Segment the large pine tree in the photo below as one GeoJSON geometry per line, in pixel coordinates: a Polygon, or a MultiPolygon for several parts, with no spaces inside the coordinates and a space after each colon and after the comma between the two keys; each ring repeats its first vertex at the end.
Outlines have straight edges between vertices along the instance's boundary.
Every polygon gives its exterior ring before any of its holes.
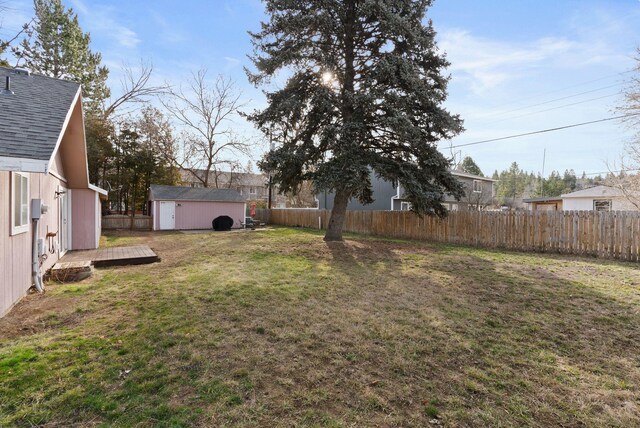
{"type": "Polygon", "coordinates": [[[71,8],[66,9],[60,0],[34,0],[35,19],[32,26],[26,30],[27,36],[22,42],[19,47],[14,49],[14,53],[20,60],[20,64],[34,72],[56,78],[62,78],[75,81],[82,84],[86,111],[91,112],[98,111],[102,102],[109,97],[109,90],[106,84],[108,69],[101,65],[101,55],[90,50],[90,35],[83,32],[78,22],[77,16],[71,8]]]}
{"type": "Polygon", "coordinates": [[[317,191],[335,191],[335,198],[325,240],[340,240],[348,201],[355,197],[363,203],[372,203],[370,171],[391,182],[400,182],[414,211],[420,214],[447,215],[442,203],[445,193],[462,196],[462,188],[449,171],[450,162],[435,148],[438,140],[450,138],[462,131],[462,120],[441,107],[447,96],[446,60],[437,48],[432,23],[425,18],[432,0],[326,0],[321,2],[310,0],[266,0],[266,10],[269,20],[262,24],[261,32],[251,33],[255,51],[252,57],[256,70],[247,74],[255,85],[267,85],[272,77],[289,76],[284,87],[267,93],[268,107],[251,115],[250,119],[265,133],[271,133],[278,146],[259,163],[260,168],[269,170],[282,191],[294,191],[306,180],[312,180],[317,191]]]}

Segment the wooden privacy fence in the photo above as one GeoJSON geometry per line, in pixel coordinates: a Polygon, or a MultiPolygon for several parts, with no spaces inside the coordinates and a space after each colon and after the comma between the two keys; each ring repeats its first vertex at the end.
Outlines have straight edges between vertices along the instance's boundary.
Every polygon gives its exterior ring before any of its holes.
{"type": "MultiPolygon", "coordinates": [[[[501,248],[522,251],[563,253],[635,261],[640,260],[640,213],[627,211],[604,212],[584,211],[524,211],[520,212],[462,211],[450,212],[448,218],[440,219],[425,216],[421,218],[408,211],[347,211],[344,231],[398,238],[415,239],[446,243],[470,245],[478,247],[501,248]]],[[[275,209],[270,211],[258,210],[257,216],[271,224],[326,229],[331,211],[311,209],[275,209]]]]}
{"type": "Polygon", "coordinates": [[[137,215],[133,217],[125,215],[109,215],[102,217],[102,230],[126,229],[141,230],[152,230],[152,216],[137,215]]]}

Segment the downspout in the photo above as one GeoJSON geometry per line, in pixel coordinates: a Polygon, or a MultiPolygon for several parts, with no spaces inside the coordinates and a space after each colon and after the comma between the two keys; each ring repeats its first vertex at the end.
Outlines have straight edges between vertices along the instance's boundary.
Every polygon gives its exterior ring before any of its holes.
{"type": "Polygon", "coordinates": [[[32,250],[32,276],[33,284],[36,289],[39,293],[43,293],[45,291],[42,279],[42,275],[40,271],[40,262],[38,252],[37,244],[39,233],[39,219],[35,217],[32,221],[33,227],[32,250]]]}
{"type": "Polygon", "coordinates": [[[40,271],[40,258],[38,254],[38,236],[40,233],[40,214],[39,205],[36,199],[34,199],[31,205],[32,209],[31,213],[33,229],[33,235],[31,245],[31,276],[33,280],[33,285],[39,293],[44,293],[44,285],[42,282],[42,274],[40,271]],[[35,206],[38,206],[38,213],[34,212],[35,206]]]}
{"type": "Polygon", "coordinates": [[[33,285],[39,293],[44,293],[44,286],[42,278],[42,274],[40,271],[40,257],[38,249],[39,221],[42,213],[47,212],[47,206],[43,204],[41,199],[33,199],[31,202],[31,211],[33,235],[32,238],[32,275],[33,285]]]}
{"type": "Polygon", "coordinates": [[[396,195],[391,197],[391,211],[394,211],[394,200],[400,199],[400,184],[399,180],[396,180],[396,185],[397,183],[396,190],[396,195]]]}

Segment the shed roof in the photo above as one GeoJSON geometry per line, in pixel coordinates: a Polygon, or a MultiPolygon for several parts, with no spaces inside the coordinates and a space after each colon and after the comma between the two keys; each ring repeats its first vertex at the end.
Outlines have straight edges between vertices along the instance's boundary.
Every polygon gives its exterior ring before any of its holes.
{"type": "Polygon", "coordinates": [[[237,191],[232,189],[200,188],[196,188],[179,186],[157,185],[151,185],[149,191],[149,200],[174,200],[197,201],[206,201],[235,202],[242,203],[246,202],[245,198],[237,191]]]}
{"type": "Polygon", "coordinates": [[[23,72],[18,72],[14,69],[4,67],[0,67],[0,92],[5,89],[6,77],[9,76],[13,94],[0,93],[0,158],[5,157],[30,159],[40,161],[49,161],[52,156],[58,142],[72,106],[79,92],[81,86],[77,83],[23,72]]]}

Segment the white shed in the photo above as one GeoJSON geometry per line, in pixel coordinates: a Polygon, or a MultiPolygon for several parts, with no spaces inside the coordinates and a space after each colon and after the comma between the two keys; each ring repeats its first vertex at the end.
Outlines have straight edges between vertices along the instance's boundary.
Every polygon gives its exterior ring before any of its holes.
{"type": "Polygon", "coordinates": [[[149,191],[150,211],[153,217],[153,230],[186,230],[211,229],[213,220],[221,216],[229,216],[233,221],[233,228],[241,228],[244,221],[246,209],[246,202],[243,196],[234,189],[195,188],[189,187],[158,185],[151,185],[149,191]]]}

